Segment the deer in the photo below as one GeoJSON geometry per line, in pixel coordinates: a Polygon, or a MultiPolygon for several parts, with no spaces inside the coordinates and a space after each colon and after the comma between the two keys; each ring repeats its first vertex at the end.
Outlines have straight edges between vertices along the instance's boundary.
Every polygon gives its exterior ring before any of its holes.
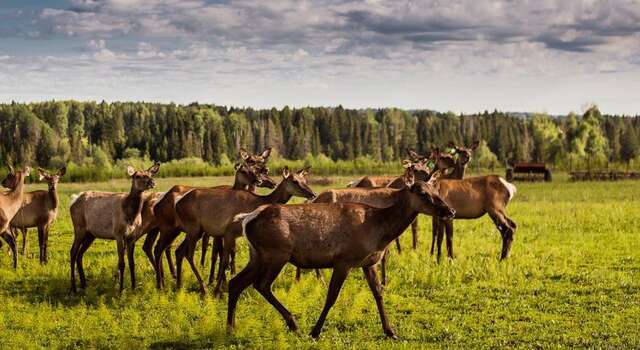
{"type": "MultiPolygon", "coordinates": [[[[233,219],[236,214],[251,211],[264,204],[285,204],[294,196],[310,199],[315,198],[316,194],[307,184],[307,177],[311,167],[306,167],[295,172],[291,172],[287,166],[282,171],[282,180],[270,194],[264,195],[258,195],[247,191],[226,189],[195,189],[189,192],[176,203],[175,209],[181,228],[186,234],[185,239],[176,251],[177,287],[181,287],[182,280],[181,268],[182,260],[186,257],[199,284],[201,293],[206,295],[207,289],[193,260],[194,250],[198,240],[202,237],[202,233],[206,232],[215,237],[224,237],[222,261],[217,276],[217,283],[214,290],[214,295],[219,297],[222,293],[221,289],[225,279],[225,270],[228,265],[230,252],[235,249],[235,239],[240,236],[242,231],[239,223],[234,223],[233,219]]],[[[211,274],[209,283],[213,282],[211,274]]]]}
{"type": "MultiPolygon", "coordinates": [[[[153,215],[155,218],[159,236],[157,233],[145,240],[145,245],[150,250],[153,246],[153,260],[155,263],[154,268],[156,276],[156,288],[162,289],[164,282],[164,276],[162,263],[159,259],[163,251],[167,251],[167,249],[181,232],[176,219],[175,206],[176,202],[189,191],[197,187],[179,185],[175,185],[161,197],[153,207],[153,215]]],[[[236,190],[253,190],[254,186],[274,188],[275,184],[272,179],[268,176],[268,169],[265,165],[272,148],[268,148],[258,156],[252,155],[242,149],[240,150],[241,162],[236,168],[236,181],[232,188],[236,190]]],[[[219,238],[214,238],[214,252],[212,256],[212,270],[215,269],[215,260],[218,255],[221,255],[222,246],[222,240],[219,238]]],[[[225,188],[228,186],[221,186],[219,187],[225,188]]]]}
{"type": "MultiPolygon", "coordinates": [[[[48,185],[48,190],[41,190],[25,193],[24,196],[22,207],[13,218],[10,225],[11,229],[15,231],[20,230],[23,238],[22,247],[22,255],[26,255],[27,251],[27,234],[28,228],[36,227],[38,231],[39,253],[39,260],[42,265],[48,263],[48,237],[50,228],[57,216],[59,200],[58,202],[57,185],[60,179],[66,173],[66,167],[62,167],[55,173],[50,173],[41,168],[37,169],[39,177],[39,182],[45,180],[48,185]]],[[[17,233],[13,235],[17,238],[17,233]]]]}
{"type": "Polygon", "coordinates": [[[10,231],[10,224],[12,220],[22,207],[24,196],[24,181],[30,174],[31,168],[27,165],[21,170],[16,172],[12,165],[8,165],[9,172],[2,182],[2,186],[9,189],[8,191],[0,194],[0,235],[12,251],[13,263],[13,268],[17,270],[17,251],[15,239],[13,235],[10,231]]]}
{"type": "Polygon", "coordinates": [[[83,265],[83,255],[97,238],[116,241],[118,257],[119,285],[119,290],[121,294],[124,288],[125,252],[126,250],[131,278],[132,289],[135,289],[134,244],[141,234],[142,221],[143,197],[144,192],[155,187],[155,182],[153,178],[159,171],[160,164],[156,163],[146,170],[137,170],[131,166],[127,166],[127,174],[131,179],[131,187],[129,193],[99,192],[83,192],[73,200],[70,206],[70,212],[74,230],[74,240],[70,252],[71,289],[73,293],[77,293],[76,284],[75,269],[77,265],[81,288],[86,289],[86,280],[83,265]]]}
{"type": "MultiPolygon", "coordinates": [[[[461,179],[442,179],[439,184],[439,194],[450,206],[456,210],[456,219],[476,219],[488,214],[501,235],[502,239],[502,246],[500,256],[500,261],[509,257],[517,224],[506,215],[506,207],[513,198],[517,190],[516,186],[508,182],[502,177],[495,175],[488,175],[461,179]]],[[[446,237],[448,257],[453,260],[453,219],[434,219],[434,235],[437,231],[438,251],[437,258],[440,262],[443,231],[446,231],[446,237]]],[[[459,175],[464,176],[464,166],[459,166],[459,175]]]]}
{"type": "MultiPolygon", "coordinates": [[[[455,166],[455,161],[451,155],[442,153],[437,150],[432,151],[429,156],[424,156],[419,154],[412,149],[408,149],[409,160],[402,161],[405,165],[407,162],[427,164],[432,164],[435,170],[445,170],[455,166]]],[[[379,187],[402,188],[404,185],[403,176],[378,176],[372,177],[366,176],[358,180],[350,182],[347,187],[352,188],[360,187],[365,188],[379,187]]],[[[412,234],[412,242],[413,249],[417,249],[418,239],[418,221],[417,220],[411,224],[412,234]]],[[[401,246],[399,241],[396,241],[396,247],[399,253],[401,253],[401,246]]]]}
{"type": "Polygon", "coordinates": [[[377,208],[361,203],[308,203],[292,205],[263,205],[251,212],[236,215],[234,221],[242,223],[243,232],[249,242],[250,259],[246,267],[230,281],[227,316],[227,332],[232,333],[235,327],[235,310],[240,295],[250,284],[280,313],[289,329],[295,332],[298,327],[294,317],[278,300],[271,291],[271,286],[287,262],[301,268],[329,268],[333,270],[324,307],[310,335],[317,339],[320,335],[325,320],[338,295],[345,280],[353,268],[361,268],[376,302],[383,330],[387,337],[397,339],[397,335],[391,326],[384,308],[381,286],[376,275],[376,265],[382,258],[388,246],[402,234],[419,213],[452,218],[456,212],[440,198],[436,188],[437,176],[427,182],[416,181],[410,169],[405,175],[405,187],[393,193],[393,205],[383,208],[377,208]]]}
{"type": "MultiPolygon", "coordinates": [[[[380,208],[387,207],[393,204],[393,194],[397,191],[405,187],[405,176],[399,178],[404,181],[401,187],[397,182],[397,179],[393,181],[394,187],[360,188],[333,189],[327,190],[319,194],[313,201],[313,203],[341,203],[346,202],[361,203],[380,208]]],[[[413,163],[409,160],[404,160],[403,165],[407,171],[410,170],[415,178],[420,181],[426,182],[430,180],[433,175],[439,176],[445,170],[448,163],[436,161],[436,169],[432,172],[423,162],[413,163]]],[[[381,266],[382,284],[386,286],[386,266],[387,252],[381,261],[381,266]]],[[[299,281],[301,272],[300,269],[296,269],[296,280],[299,281]]],[[[315,275],[319,275],[318,270],[315,275]]]]}
{"type": "MultiPolygon", "coordinates": [[[[447,145],[451,150],[450,154],[456,155],[455,163],[451,172],[443,176],[443,179],[457,179],[459,180],[463,178],[470,160],[472,152],[476,150],[479,145],[479,141],[475,140],[469,147],[461,146],[457,146],[455,143],[451,142],[447,145]]],[[[430,254],[433,255],[435,243],[438,236],[440,237],[440,243],[442,240],[442,236],[447,226],[447,223],[441,221],[436,218],[432,218],[432,238],[430,254]],[[438,233],[442,231],[442,235],[438,233]]],[[[435,151],[439,153],[439,148],[435,151]]]]}

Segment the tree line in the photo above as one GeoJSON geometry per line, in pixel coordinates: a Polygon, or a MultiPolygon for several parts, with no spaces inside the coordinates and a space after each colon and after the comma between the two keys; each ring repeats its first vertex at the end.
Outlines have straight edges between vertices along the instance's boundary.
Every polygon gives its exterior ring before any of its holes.
{"type": "Polygon", "coordinates": [[[404,157],[407,147],[426,154],[434,145],[444,145],[450,142],[469,144],[475,140],[483,141],[475,159],[482,166],[493,167],[516,161],[544,161],[561,168],[607,167],[613,164],[638,167],[640,163],[640,118],[636,116],[605,115],[592,105],[581,115],[573,114],[557,117],[542,114],[522,115],[495,111],[469,115],[459,115],[428,110],[376,109],[348,109],[341,106],[269,109],[238,108],[204,104],[181,105],[138,102],[101,102],[50,101],[35,103],[16,103],[0,104],[0,161],[49,167],[56,167],[70,162],[78,166],[109,167],[121,159],[146,158],[163,162],[187,158],[198,158],[214,166],[226,166],[235,161],[238,148],[243,147],[256,152],[270,145],[281,158],[297,160],[313,157],[337,161],[354,161],[393,162],[404,157]]]}

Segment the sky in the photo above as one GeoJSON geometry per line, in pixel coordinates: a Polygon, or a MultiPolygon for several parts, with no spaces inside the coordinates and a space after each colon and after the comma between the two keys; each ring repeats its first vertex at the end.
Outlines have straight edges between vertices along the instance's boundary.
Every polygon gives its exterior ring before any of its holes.
{"type": "Polygon", "coordinates": [[[16,101],[25,102],[57,99],[143,101],[187,103],[196,102],[257,108],[291,106],[393,107],[470,113],[493,110],[563,114],[580,110],[595,102],[604,113],[640,114],[640,0],[595,1],[567,0],[494,1],[482,0],[376,0],[360,1],[338,0],[262,0],[0,0],[0,102],[16,101]]]}

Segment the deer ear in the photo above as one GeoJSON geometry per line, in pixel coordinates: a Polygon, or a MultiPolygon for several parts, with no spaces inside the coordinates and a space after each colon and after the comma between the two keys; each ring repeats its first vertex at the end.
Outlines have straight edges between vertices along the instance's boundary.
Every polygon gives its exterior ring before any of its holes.
{"type": "Polygon", "coordinates": [[[472,150],[476,150],[478,147],[480,143],[477,139],[476,141],[474,141],[470,148],[472,150]]]}
{"type": "Polygon", "coordinates": [[[152,175],[150,176],[154,176],[158,173],[160,165],[160,163],[159,162],[155,162],[147,171],[148,172],[152,175]]]}
{"type": "Polygon", "coordinates": [[[38,175],[39,181],[41,181],[46,177],[46,173],[44,169],[40,168],[37,168],[38,175]]]}
{"type": "Polygon", "coordinates": [[[260,156],[266,161],[269,157],[272,149],[271,147],[266,147],[264,151],[262,152],[260,156]]]}
{"type": "Polygon", "coordinates": [[[127,168],[127,173],[129,176],[133,176],[134,172],[135,174],[135,169],[130,165],[128,165],[127,168]]]}
{"type": "Polygon", "coordinates": [[[305,166],[305,167],[298,171],[298,174],[303,176],[306,177],[310,172],[311,166],[309,165],[310,166],[305,166]]]}
{"type": "Polygon", "coordinates": [[[60,168],[58,172],[58,176],[61,177],[65,175],[66,171],[66,166],[61,168],[60,168]]]}
{"type": "Polygon", "coordinates": [[[26,165],[23,169],[23,175],[24,177],[28,177],[29,176],[31,171],[31,167],[27,166],[26,165]]]}
{"type": "Polygon", "coordinates": [[[10,164],[7,164],[8,167],[10,171],[10,173],[15,173],[14,167],[10,164]]]}
{"type": "Polygon", "coordinates": [[[404,169],[410,168],[412,164],[412,162],[410,160],[406,159],[402,161],[402,165],[404,169]]]}
{"type": "Polygon", "coordinates": [[[408,153],[411,159],[415,161],[417,161],[421,159],[421,156],[414,151],[415,150],[408,149],[408,153]]]}
{"type": "Polygon", "coordinates": [[[442,173],[440,170],[435,170],[431,175],[427,184],[435,188],[439,183],[442,173]]]}
{"type": "Polygon", "coordinates": [[[403,177],[405,184],[408,188],[412,187],[415,181],[415,176],[414,172],[412,168],[407,168],[403,177]]]}
{"type": "Polygon", "coordinates": [[[243,148],[240,148],[239,153],[240,157],[242,160],[246,160],[250,156],[248,152],[243,148]]]}
{"type": "Polygon", "coordinates": [[[285,179],[289,177],[290,175],[290,170],[288,166],[285,166],[282,170],[282,175],[285,179]]]}
{"type": "Polygon", "coordinates": [[[234,168],[235,172],[236,171],[241,167],[241,164],[239,163],[235,163],[234,168]]]}

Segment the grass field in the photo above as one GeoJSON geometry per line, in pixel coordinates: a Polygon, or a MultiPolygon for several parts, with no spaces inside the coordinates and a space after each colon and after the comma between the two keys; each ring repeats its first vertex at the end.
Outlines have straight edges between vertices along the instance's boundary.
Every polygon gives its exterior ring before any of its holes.
{"type": "MultiPolygon", "coordinates": [[[[50,263],[43,267],[37,261],[37,233],[31,230],[28,255],[19,257],[19,269],[11,269],[11,258],[5,245],[0,253],[0,349],[54,348],[195,348],[218,347],[241,348],[425,348],[493,348],[500,347],[535,348],[575,347],[612,348],[640,348],[640,182],[594,183],[570,183],[559,175],[553,183],[518,183],[518,192],[508,209],[511,218],[519,224],[510,260],[498,262],[500,236],[488,218],[456,222],[456,260],[438,265],[428,251],[430,240],[430,218],[420,218],[420,247],[415,251],[410,249],[411,234],[402,235],[404,251],[400,256],[393,250],[388,269],[389,283],[385,292],[385,304],[392,324],[400,337],[398,341],[384,339],[373,298],[360,271],[353,271],[328,317],[319,341],[312,340],[308,335],[322,308],[327,289],[312,273],[306,273],[300,283],[293,283],[294,268],[287,266],[274,285],[275,294],[295,315],[302,330],[297,333],[288,332],[279,314],[254,289],[248,289],[239,300],[235,335],[225,334],[226,301],[200,297],[196,290],[195,279],[186,264],[186,288],[176,292],[171,281],[169,291],[156,292],[152,269],[138,245],[137,254],[138,289],[118,295],[116,281],[116,251],[114,242],[97,241],[84,257],[89,287],[78,295],[70,295],[68,256],[73,236],[68,210],[70,194],[84,190],[125,190],[130,186],[123,180],[101,183],[60,185],[61,205],[58,219],[50,235],[50,263]]],[[[175,178],[158,180],[158,190],[164,190],[177,183],[202,185],[231,184],[231,178],[175,178]]],[[[239,239],[238,269],[247,261],[247,243],[239,239]]],[[[342,187],[349,179],[339,178],[333,187],[342,187]]]]}

